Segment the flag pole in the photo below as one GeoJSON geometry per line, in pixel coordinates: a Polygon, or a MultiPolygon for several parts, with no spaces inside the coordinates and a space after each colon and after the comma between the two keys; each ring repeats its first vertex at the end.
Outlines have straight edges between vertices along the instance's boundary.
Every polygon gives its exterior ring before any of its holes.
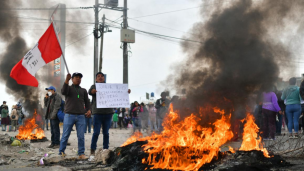
{"type": "Polygon", "coordinates": [[[60,43],[56,28],[53,20],[53,15],[59,6],[59,3],[58,5],[54,11],[50,18],[51,22],[51,23],[53,26],[57,40],[59,44],[60,48],[62,52],[62,57],[63,59],[68,73],[70,73],[68,67],[65,57],[64,53],[62,49],[61,43],[60,43]]]}

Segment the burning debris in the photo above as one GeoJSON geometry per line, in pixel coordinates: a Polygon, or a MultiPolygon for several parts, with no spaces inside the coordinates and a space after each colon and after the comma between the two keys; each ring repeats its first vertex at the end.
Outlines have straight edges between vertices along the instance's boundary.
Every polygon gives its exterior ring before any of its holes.
{"type": "MultiPolygon", "coordinates": [[[[142,161],[147,159],[150,156],[143,150],[142,146],[144,146],[149,142],[145,141],[137,141],[133,143],[126,146],[117,148],[114,152],[115,152],[114,158],[112,158],[113,163],[111,167],[115,171],[119,171],[121,167],[128,171],[143,170],[163,171],[176,170],[198,170],[203,171],[213,170],[217,171],[222,170],[232,171],[247,170],[268,170],[291,166],[291,165],[278,155],[275,155],[270,158],[265,157],[262,151],[253,150],[251,151],[236,151],[235,153],[227,152],[218,152],[217,157],[212,158],[210,162],[199,167],[195,169],[184,168],[176,169],[167,169],[172,165],[163,166],[163,168],[155,168],[155,166],[146,163],[142,163],[142,161]]],[[[163,161],[161,155],[162,154],[155,154],[155,159],[158,161],[163,161]]],[[[199,159],[199,154],[190,157],[199,159]]]]}
{"type": "Polygon", "coordinates": [[[245,122],[243,137],[243,141],[240,149],[236,151],[229,146],[230,152],[220,152],[222,146],[227,142],[233,138],[233,134],[230,128],[230,115],[226,116],[224,111],[214,107],[214,113],[220,114],[221,118],[208,127],[203,127],[199,125],[200,118],[193,114],[181,121],[179,116],[176,112],[172,112],[172,108],[166,119],[164,125],[164,131],[159,134],[153,134],[149,137],[142,137],[142,134],[138,133],[133,136],[124,143],[121,148],[115,150],[116,156],[120,159],[115,161],[113,166],[119,168],[130,160],[137,160],[137,167],[144,169],[146,168],[151,169],[184,170],[206,170],[216,167],[222,162],[228,162],[228,160],[235,160],[235,163],[230,164],[231,168],[237,168],[239,165],[250,166],[257,162],[260,162],[259,167],[268,166],[269,162],[278,163],[282,162],[282,166],[286,165],[285,161],[278,156],[274,159],[269,159],[275,157],[269,155],[269,152],[263,146],[261,137],[257,134],[259,129],[255,123],[253,115],[249,114],[243,122],[245,122]],[[257,156],[257,158],[253,160],[249,160],[245,162],[245,159],[253,157],[251,156],[257,156]]]}
{"type": "Polygon", "coordinates": [[[31,139],[30,142],[33,143],[37,143],[49,141],[46,137],[41,138],[43,139],[31,139]]]}
{"type": "Polygon", "coordinates": [[[36,122],[37,112],[35,109],[35,112],[32,117],[25,120],[24,125],[21,125],[19,128],[19,132],[17,136],[15,137],[21,140],[48,140],[45,137],[44,131],[40,128],[39,129],[39,125],[36,122]]]}
{"type": "Polygon", "coordinates": [[[244,125],[243,141],[241,146],[240,151],[247,151],[258,150],[263,152],[264,156],[270,158],[270,157],[266,148],[263,148],[262,138],[257,134],[259,130],[259,129],[255,122],[254,116],[248,113],[246,119],[244,119],[243,122],[246,120],[245,127],[244,125]]]}

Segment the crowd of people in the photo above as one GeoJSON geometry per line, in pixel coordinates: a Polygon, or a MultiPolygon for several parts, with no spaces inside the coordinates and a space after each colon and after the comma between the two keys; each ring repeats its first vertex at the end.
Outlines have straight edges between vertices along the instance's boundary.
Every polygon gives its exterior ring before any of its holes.
{"type": "Polygon", "coordinates": [[[296,78],[294,77],[289,79],[289,86],[282,91],[278,91],[275,86],[264,85],[262,88],[264,91],[258,99],[257,104],[255,111],[255,116],[257,125],[261,128],[260,132],[263,139],[266,140],[274,140],[276,135],[278,136],[282,135],[281,131],[283,126],[287,127],[289,134],[289,138],[299,138],[299,131],[301,128],[304,129],[304,109],[304,101],[301,99],[304,99],[304,80],[299,88],[296,84],[296,78]]]}
{"type": "MultiPolygon", "coordinates": [[[[80,73],[75,73],[73,75],[68,74],[61,90],[61,94],[66,97],[64,102],[54,86],[46,87],[47,93],[44,99],[45,119],[50,121],[51,135],[51,144],[48,148],[59,148],[59,155],[66,156],[65,151],[73,126],[76,127],[78,142],[78,154],[80,159],[85,159],[85,143],[84,136],[86,132],[90,133],[93,125],[93,132],[91,142],[90,160],[94,160],[95,152],[97,148],[97,143],[101,129],[103,136],[103,150],[109,149],[109,130],[111,127],[115,129],[118,128],[123,129],[132,128],[133,132],[140,131],[163,132],[163,120],[168,112],[170,103],[176,103],[176,98],[167,99],[167,92],[161,92],[161,98],[154,103],[150,103],[146,104],[136,101],[130,105],[130,108],[97,108],[96,93],[96,86],[94,83],[88,91],[80,86],[83,75],[80,73]],[[59,119],[58,112],[64,110],[63,121],[59,119]],[[62,134],[60,134],[59,122],[63,122],[63,130],[62,134]],[[72,80],[72,85],[68,85],[70,80],[72,80]],[[92,101],[89,100],[89,95],[92,96],[92,101]]],[[[275,86],[266,85],[262,88],[264,91],[258,99],[255,111],[256,124],[261,128],[260,132],[264,140],[274,140],[276,135],[281,135],[281,131],[282,125],[287,125],[290,138],[299,138],[299,129],[304,127],[304,119],[301,104],[303,108],[304,106],[302,99],[304,96],[304,82],[301,83],[301,88],[296,85],[296,78],[289,79],[289,86],[281,92],[276,90],[275,86]]],[[[24,117],[21,104],[13,105],[11,112],[5,102],[0,106],[1,116],[1,120],[2,130],[5,131],[7,125],[13,125],[16,131],[18,125],[21,125],[24,117]]],[[[101,71],[96,74],[96,83],[105,83],[105,77],[101,71]]],[[[129,88],[128,93],[132,92],[129,88]]]]}
{"type": "Polygon", "coordinates": [[[23,124],[24,115],[22,111],[22,107],[19,102],[18,104],[12,106],[12,110],[10,111],[6,101],[3,101],[3,103],[0,107],[1,119],[1,123],[2,131],[15,131],[17,130],[19,126],[23,124]]]}
{"type": "Polygon", "coordinates": [[[163,129],[162,123],[165,116],[168,111],[171,102],[170,100],[166,98],[166,92],[162,92],[161,94],[161,98],[157,100],[155,104],[151,102],[147,105],[143,103],[139,104],[136,100],[135,102],[131,104],[129,112],[130,116],[127,115],[124,120],[125,128],[128,124],[129,125],[133,128],[133,132],[137,131],[135,130],[142,131],[161,132],[163,129]]]}

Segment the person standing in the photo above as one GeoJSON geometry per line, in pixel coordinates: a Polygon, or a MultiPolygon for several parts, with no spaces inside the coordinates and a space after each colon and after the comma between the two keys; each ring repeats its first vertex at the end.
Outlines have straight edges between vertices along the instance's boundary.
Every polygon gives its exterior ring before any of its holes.
{"type": "Polygon", "coordinates": [[[113,115],[113,127],[116,129],[117,128],[118,116],[117,112],[116,111],[113,115]]]}
{"type": "MultiPolygon", "coordinates": [[[[109,130],[111,126],[112,116],[114,112],[114,108],[97,108],[96,94],[97,90],[96,91],[96,86],[94,83],[89,90],[89,95],[93,96],[92,97],[92,109],[94,117],[93,126],[94,127],[93,132],[91,143],[91,151],[90,160],[94,160],[95,152],[97,148],[97,143],[100,132],[101,127],[102,127],[103,139],[103,149],[108,149],[109,147],[109,130]]],[[[105,78],[103,73],[102,72],[98,72],[97,74],[96,72],[96,83],[105,83],[105,78]]],[[[127,91],[130,93],[130,90],[127,91]]]]}
{"type": "Polygon", "coordinates": [[[149,112],[144,103],[141,103],[142,112],[140,112],[141,124],[142,130],[144,131],[145,129],[148,133],[148,126],[149,116],[149,112]]]}
{"type": "Polygon", "coordinates": [[[2,131],[6,131],[6,126],[9,125],[9,121],[8,117],[9,119],[8,112],[8,108],[6,104],[4,104],[0,107],[2,108],[1,113],[1,119],[2,131]]]}
{"type": "Polygon", "coordinates": [[[85,143],[84,139],[85,121],[85,117],[91,117],[90,101],[88,97],[88,94],[86,89],[80,87],[81,81],[83,74],[75,72],[71,77],[71,74],[67,74],[66,79],[61,90],[62,95],[64,95],[66,100],[64,110],[65,115],[64,118],[62,138],[61,137],[59,152],[60,155],[65,156],[65,151],[70,134],[72,130],[73,125],[76,125],[77,136],[78,140],[78,151],[79,159],[86,159],[85,154],[85,143]],[[73,85],[68,85],[71,78],[72,78],[73,85]]]}
{"type": "MultiPolygon", "coordinates": [[[[49,118],[48,120],[45,116],[44,119],[45,117],[44,124],[44,130],[47,129],[45,130],[49,130],[49,124],[48,126],[49,122],[49,118]]],[[[44,106],[44,112],[46,115],[46,109],[44,106]]],[[[49,97],[47,93],[46,96],[47,97],[49,97]]]]}
{"type": "Polygon", "coordinates": [[[157,131],[156,120],[156,114],[157,110],[152,102],[151,104],[150,102],[149,107],[149,116],[151,123],[151,131],[155,131],[155,132],[157,131]]]}
{"type": "Polygon", "coordinates": [[[124,125],[127,130],[128,127],[129,122],[130,124],[131,119],[127,113],[124,118],[124,125]]]}
{"type": "Polygon", "coordinates": [[[136,129],[138,129],[140,133],[141,129],[141,125],[140,116],[139,117],[140,112],[143,112],[143,110],[137,101],[135,101],[134,104],[133,108],[131,109],[132,113],[132,117],[133,129],[133,133],[135,133],[136,129]]]}
{"type": "Polygon", "coordinates": [[[22,111],[22,107],[20,103],[19,102],[16,106],[16,108],[18,116],[18,124],[19,126],[23,124],[23,120],[25,116],[24,115],[22,111]]]}
{"type": "Polygon", "coordinates": [[[9,111],[9,109],[6,103],[8,102],[4,101],[3,102],[3,103],[0,107],[0,113],[4,107],[5,106],[6,106],[8,111],[9,111]]]}
{"type": "Polygon", "coordinates": [[[163,125],[162,127],[163,120],[168,112],[169,107],[170,103],[170,100],[166,98],[166,92],[162,92],[161,94],[161,98],[156,101],[156,103],[155,107],[157,110],[157,114],[158,126],[159,132],[162,132],[163,130],[163,125]]]}
{"type": "Polygon", "coordinates": [[[125,126],[124,125],[123,120],[125,115],[126,109],[124,108],[120,108],[117,110],[118,116],[118,124],[120,127],[120,129],[123,129],[121,128],[125,126]]]}
{"type": "Polygon", "coordinates": [[[13,105],[13,110],[12,110],[10,118],[11,118],[13,128],[11,129],[14,129],[15,132],[17,130],[18,118],[18,114],[16,108],[17,108],[16,105],[13,105]]]}
{"type": "Polygon", "coordinates": [[[278,104],[278,100],[276,95],[273,91],[273,87],[267,88],[269,87],[264,87],[266,88],[262,88],[267,91],[264,91],[263,94],[263,98],[262,115],[264,123],[263,126],[263,133],[262,133],[264,140],[273,140],[275,139],[276,127],[276,115],[278,112],[281,116],[282,112],[281,109],[278,104]]]}
{"type": "Polygon", "coordinates": [[[282,113],[283,114],[278,114],[278,118],[279,120],[280,121],[276,122],[276,135],[278,136],[282,135],[281,134],[283,119],[285,116],[286,115],[285,112],[286,104],[285,106],[284,102],[285,101],[280,98],[282,95],[282,91],[278,91],[277,93],[277,97],[279,97],[278,100],[278,104],[281,109],[282,113]]]}
{"type": "Polygon", "coordinates": [[[288,124],[289,138],[299,138],[298,132],[299,128],[299,118],[301,114],[301,101],[300,90],[298,86],[296,86],[296,79],[297,78],[293,77],[289,79],[289,86],[286,88],[284,90],[281,97],[282,100],[286,100],[286,113],[288,120],[288,124]],[[294,136],[292,133],[292,129],[294,126],[294,136]]]}
{"type": "MultiPolygon", "coordinates": [[[[109,130],[111,126],[112,116],[114,112],[114,108],[97,108],[96,97],[96,86],[94,83],[89,90],[89,95],[93,96],[92,97],[92,111],[94,116],[93,127],[94,127],[93,132],[91,143],[91,154],[90,159],[93,159],[95,155],[95,152],[97,148],[97,143],[100,132],[101,127],[102,127],[103,139],[103,149],[108,149],[109,147],[109,130]]],[[[96,83],[105,83],[105,78],[103,73],[99,71],[96,75],[96,83]]]]}
{"type": "Polygon", "coordinates": [[[60,109],[61,105],[62,99],[59,94],[56,93],[56,88],[52,86],[49,86],[51,87],[44,89],[47,90],[47,93],[44,99],[44,105],[46,109],[45,112],[45,118],[46,120],[50,120],[51,132],[51,144],[47,147],[50,148],[59,148],[60,144],[60,130],[59,126],[60,122],[59,118],[57,116],[58,110],[60,109]]]}

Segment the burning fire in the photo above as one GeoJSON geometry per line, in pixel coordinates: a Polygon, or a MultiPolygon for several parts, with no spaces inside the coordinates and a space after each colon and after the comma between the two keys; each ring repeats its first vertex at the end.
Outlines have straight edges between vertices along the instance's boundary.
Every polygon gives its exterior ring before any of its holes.
{"type": "MultiPolygon", "coordinates": [[[[148,143],[143,146],[144,151],[150,155],[146,158],[142,159],[142,163],[153,166],[149,169],[155,169],[186,170],[197,170],[205,164],[210,163],[213,159],[218,157],[220,147],[233,138],[233,133],[230,128],[230,116],[224,116],[225,112],[217,108],[213,108],[213,112],[220,114],[221,118],[217,120],[213,123],[214,128],[203,128],[198,123],[201,119],[193,114],[181,121],[179,115],[173,111],[171,106],[170,112],[167,116],[163,124],[165,130],[159,134],[154,133],[148,137],[142,137],[143,135],[139,132],[136,133],[125,142],[122,147],[137,141],[148,141],[148,143]]],[[[263,151],[265,157],[269,157],[268,151],[264,148],[260,138],[257,133],[259,129],[255,123],[253,115],[248,114],[246,118],[246,122],[243,135],[243,142],[239,150],[247,151],[256,150],[263,151]]],[[[235,151],[232,147],[228,147],[230,152],[234,153],[235,151]]]]}
{"type": "Polygon", "coordinates": [[[143,134],[140,132],[135,132],[125,143],[120,146],[125,146],[132,143],[137,141],[138,140],[143,137],[143,134]]]}
{"type": "Polygon", "coordinates": [[[164,124],[164,131],[160,134],[152,134],[152,136],[145,138],[138,137],[138,134],[130,138],[124,145],[131,143],[137,140],[143,141],[148,140],[147,144],[142,146],[149,155],[148,159],[143,159],[143,162],[154,166],[150,169],[163,168],[177,170],[197,170],[203,165],[210,162],[213,158],[217,157],[219,151],[221,146],[233,137],[233,133],[230,129],[229,119],[231,118],[223,115],[223,111],[216,109],[214,111],[222,114],[222,117],[213,124],[215,128],[203,128],[198,124],[199,118],[193,114],[182,121],[179,121],[179,116],[177,113],[173,112],[171,107],[171,110],[166,119],[164,124]],[[160,156],[156,154],[161,154],[160,156]]]}
{"type": "Polygon", "coordinates": [[[18,135],[15,137],[21,140],[25,140],[30,139],[28,140],[37,139],[43,139],[45,136],[44,131],[40,128],[38,128],[38,124],[37,126],[36,121],[37,111],[35,110],[33,117],[26,120],[25,121],[24,125],[20,126],[18,131],[19,131],[18,135]]]}
{"type": "Polygon", "coordinates": [[[269,158],[270,157],[266,148],[263,148],[262,138],[256,133],[259,131],[259,127],[255,124],[255,120],[253,115],[248,113],[246,119],[245,117],[246,123],[244,126],[243,139],[243,141],[241,147],[239,150],[245,151],[258,150],[263,152],[264,156],[269,158]]]}

